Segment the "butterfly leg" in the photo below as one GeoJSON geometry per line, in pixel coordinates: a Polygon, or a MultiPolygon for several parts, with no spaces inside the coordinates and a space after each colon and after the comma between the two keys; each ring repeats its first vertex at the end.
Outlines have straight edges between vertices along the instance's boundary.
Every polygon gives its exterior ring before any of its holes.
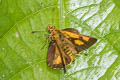
{"type": "Polygon", "coordinates": [[[46,36],[46,40],[44,45],[43,46],[40,50],[44,49],[44,46],[45,48],[48,43],[50,39],[48,34],[43,34],[46,36]]]}

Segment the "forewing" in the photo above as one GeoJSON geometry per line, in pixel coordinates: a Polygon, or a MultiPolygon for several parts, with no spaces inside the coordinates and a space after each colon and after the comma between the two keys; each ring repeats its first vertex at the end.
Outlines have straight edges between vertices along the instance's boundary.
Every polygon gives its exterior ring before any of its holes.
{"type": "Polygon", "coordinates": [[[68,31],[74,33],[79,34],[79,31],[73,28],[68,28],[61,30],[64,31],[68,31]]]}
{"type": "Polygon", "coordinates": [[[66,42],[70,42],[68,44],[70,48],[73,49],[72,51],[75,53],[77,53],[78,54],[79,52],[83,51],[83,50],[88,49],[90,46],[92,46],[97,40],[97,39],[89,36],[81,35],[81,34],[79,34],[78,30],[72,28],[68,28],[61,31],[61,32],[67,38],[66,42]],[[72,47],[72,48],[71,48],[72,47]],[[74,48],[74,49],[73,49],[74,48]]]}
{"type": "Polygon", "coordinates": [[[78,39],[72,39],[72,42],[75,44],[77,52],[79,53],[79,52],[89,48],[90,47],[95,43],[96,43],[97,39],[89,36],[81,35],[80,33],[80,38],[78,39]]]}

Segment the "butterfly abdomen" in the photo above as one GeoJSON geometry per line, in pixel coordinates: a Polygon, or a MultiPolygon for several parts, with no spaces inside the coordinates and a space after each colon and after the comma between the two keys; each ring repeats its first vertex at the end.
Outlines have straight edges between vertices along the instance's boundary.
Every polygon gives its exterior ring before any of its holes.
{"type": "Polygon", "coordinates": [[[64,48],[64,52],[68,54],[68,55],[72,55],[72,51],[68,48],[70,47],[65,46],[64,48]]]}
{"type": "Polygon", "coordinates": [[[73,58],[72,51],[68,48],[70,47],[64,46],[64,52],[70,56],[71,58],[71,63],[69,64],[71,64],[73,60],[74,62],[74,56],[73,58]]]}

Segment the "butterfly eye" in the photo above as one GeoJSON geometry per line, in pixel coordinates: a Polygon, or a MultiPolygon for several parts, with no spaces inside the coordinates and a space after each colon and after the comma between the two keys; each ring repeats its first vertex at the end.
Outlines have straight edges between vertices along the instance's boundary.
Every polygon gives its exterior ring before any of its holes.
{"type": "Polygon", "coordinates": [[[50,29],[50,31],[53,31],[53,29],[50,29]]]}

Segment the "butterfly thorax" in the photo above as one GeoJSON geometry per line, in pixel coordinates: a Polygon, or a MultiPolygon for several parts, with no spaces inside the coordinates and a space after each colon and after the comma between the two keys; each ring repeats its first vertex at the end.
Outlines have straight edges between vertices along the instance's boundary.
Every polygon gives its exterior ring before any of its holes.
{"type": "Polygon", "coordinates": [[[59,30],[54,27],[55,26],[49,25],[48,26],[48,31],[50,35],[49,34],[49,38],[52,40],[54,40],[58,39],[59,35],[59,30]]]}

